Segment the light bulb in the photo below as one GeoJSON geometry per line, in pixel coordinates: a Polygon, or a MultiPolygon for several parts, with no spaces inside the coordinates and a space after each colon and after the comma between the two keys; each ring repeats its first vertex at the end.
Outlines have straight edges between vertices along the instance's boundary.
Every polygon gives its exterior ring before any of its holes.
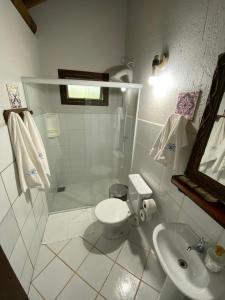
{"type": "Polygon", "coordinates": [[[124,87],[122,87],[121,90],[121,92],[125,93],[127,89],[124,87]]]}
{"type": "Polygon", "coordinates": [[[159,80],[157,76],[153,75],[154,76],[150,76],[148,80],[149,85],[151,86],[155,86],[158,82],[158,80],[159,80]]]}

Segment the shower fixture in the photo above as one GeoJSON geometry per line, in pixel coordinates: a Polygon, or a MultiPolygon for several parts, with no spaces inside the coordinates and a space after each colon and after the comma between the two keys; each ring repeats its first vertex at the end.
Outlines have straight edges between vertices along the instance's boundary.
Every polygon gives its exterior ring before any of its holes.
{"type": "Polygon", "coordinates": [[[119,82],[125,82],[132,83],[133,81],[133,69],[135,64],[133,59],[127,63],[125,68],[119,71],[110,78],[112,81],[119,82]],[[126,77],[127,81],[125,79],[126,77]]]}

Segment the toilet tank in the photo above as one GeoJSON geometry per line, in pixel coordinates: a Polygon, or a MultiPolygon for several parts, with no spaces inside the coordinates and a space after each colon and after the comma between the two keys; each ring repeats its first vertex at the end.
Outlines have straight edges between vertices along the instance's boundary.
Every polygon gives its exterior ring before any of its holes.
{"type": "Polygon", "coordinates": [[[140,208],[142,207],[142,201],[145,199],[151,198],[152,194],[152,190],[150,188],[139,174],[131,174],[129,175],[128,194],[129,206],[133,213],[139,215],[140,208]]]}

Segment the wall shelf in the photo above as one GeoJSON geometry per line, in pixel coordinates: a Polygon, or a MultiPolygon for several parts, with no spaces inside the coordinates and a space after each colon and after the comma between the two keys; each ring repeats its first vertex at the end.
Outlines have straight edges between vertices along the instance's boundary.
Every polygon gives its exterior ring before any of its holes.
{"type": "MultiPolygon", "coordinates": [[[[210,215],[210,216],[222,226],[225,228],[225,204],[224,204],[217,200],[218,202],[208,202],[206,199],[210,194],[205,191],[205,194],[203,188],[197,185],[196,185],[192,182],[190,180],[187,176],[183,175],[175,175],[177,176],[172,176],[171,182],[178,188],[178,190],[184,194],[210,215]],[[198,190],[202,191],[199,194],[198,190]]],[[[216,200],[212,195],[212,199],[216,200]]]]}

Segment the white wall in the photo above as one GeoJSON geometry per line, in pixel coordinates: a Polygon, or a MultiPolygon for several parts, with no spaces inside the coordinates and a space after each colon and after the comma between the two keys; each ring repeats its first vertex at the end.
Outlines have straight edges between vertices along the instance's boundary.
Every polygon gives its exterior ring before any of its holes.
{"type": "Polygon", "coordinates": [[[152,222],[144,229],[146,236],[150,236],[155,225],[163,221],[181,221],[191,224],[198,233],[213,241],[217,241],[225,231],[201,209],[181,193],[170,183],[173,173],[170,168],[166,168],[151,159],[148,153],[161,128],[160,124],[164,124],[169,115],[174,112],[178,92],[203,89],[203,96],[193,123],[197,127],[205,105],[217,59],[218,54],[224,51],[225,45],[224,33],[225,17],[224,12],[225,4],[223,0],[182,1],[178,0],[168,1],[142,0],[138,1],[129,0],[126,52],[127,57],[134,56],[136,63],[134,81],[144,84],[140,107],[135,155],[133,171],[141,173],[153,188],[159,211],[152,222]],[[173,88],[163,97],[154,96],[152,89],[146,82],[151,73],[152,58],[157,54],[161,54],[164,48],[168,48],[170,56],[166,72],[170,74],[174,82],[173,88]]]}
{"type": "Polygon", "coordinates": [[[10,1],[0,0],[0,38],[1,42],[0,61],[0,142],[1,147],[0,170],[0,243],[16,274],[26,292],[28,291],[33,272],[34,266],[37,256],[45,227],[48,212],[44,193],[33,190],[29,193],[23,194],[20,190],[15,161],[13,155],[7,127],[4,122],[2,114],[2,110],[10,108],[6,87],[6,83],[14,83],[19,85],[21,96],[23,99],[23,106],[26,106],[22,86],[20,79],[21,76],[38,76],[39,72],[38,63],[37,39],[32,33],[16,10],[10,1]]]}
{"type": "Polygon", "coordinates": [[[51,77],[58,77],[57,69],[62,68],[102,72],[113,66],[121,64],[121,57],[124,56],[125,44],[126,16],[126,10],[127,0],[94,0],[90,1],[84,0],[49,0],[33,9],[32,8],[31,12],[38,26],[37,36],[39,40],[42,76],[51,77]]]}

